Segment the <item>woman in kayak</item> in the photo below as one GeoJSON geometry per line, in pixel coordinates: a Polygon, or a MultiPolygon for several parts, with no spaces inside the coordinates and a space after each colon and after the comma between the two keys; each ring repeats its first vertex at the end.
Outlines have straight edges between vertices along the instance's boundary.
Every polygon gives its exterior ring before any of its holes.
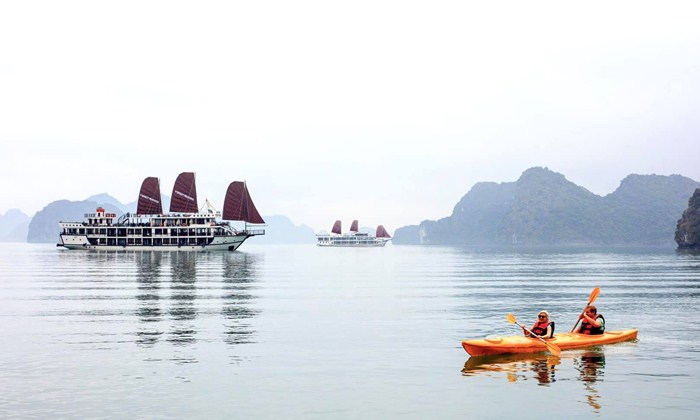
{"type": "Polygon", "coordinates": [[[552,338],[554,333],[554,322],[550,322],[548,312],[545,310],[539,312],[538,319],[535,323],[531,329],[533,334],[530,334],[526,329],[522,327],[524,335],[531,337],[537,336],[543,338],[552,338]]]}
{"type": "Polygon", "coordinates": [[[605,327],[605,322],[604,318],[601,314],[597,314],[597,308],[593,305],[589,305],[579,317],[582,320],[581,325],[576,332],[583,334],[595,335],[599,335],[604,333],[605,327]]]}

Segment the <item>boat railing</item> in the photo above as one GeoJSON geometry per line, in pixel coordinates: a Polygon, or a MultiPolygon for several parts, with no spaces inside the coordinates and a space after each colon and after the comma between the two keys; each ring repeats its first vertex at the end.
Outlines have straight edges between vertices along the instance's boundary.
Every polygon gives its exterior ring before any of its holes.
{"type": "Polygon", "coordinates": [[[261,235],[265,235],[265,230],[263,229],[257,229],[255,230],[244,230],[242,233],[246,234],[250,236],[261,235]]]}

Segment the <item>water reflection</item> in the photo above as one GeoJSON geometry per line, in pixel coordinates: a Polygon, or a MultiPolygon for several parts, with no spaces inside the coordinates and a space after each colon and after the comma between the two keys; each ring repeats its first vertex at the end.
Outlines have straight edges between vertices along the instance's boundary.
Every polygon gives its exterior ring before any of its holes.
{"type": "MultiPolygon", "coordinates": [[[[197,342],[198,336],[206,337],[213,332],[202,330],[200,318],[219,316],[223,318],[223,341],[229,345],[252,343],[255,332],[250,321],[259,311],[250,307],[256,301],[253,292],[257,275],[256,267],[262,258],[259,254],[239,253],[142,252],[130,254],[131,262],[136,265],[135,271],[137,291],[136,295],[138,324],[136,344],[143,347],[152,347],[162,340],[177,347],[189,346],[197,342]]],[[[219,322],[203,324],[220,326],[219,322]]]]}
{"type": "Polygon", "coordinates": [[[601,396],[596,384],[604,378],[605,356],[602,348],[592,348],[576,352],[564,352],[557,356],[547,353],[516,354],[469,357],[462,370],[463,376],[474,376],[478,375],[497,376],[505,375],[507,381],[513,383],[535,379],[538,386],[549,386],[556,382],[558,373],[564,372],[570,360],[578,374],[576,378],[584,384],[585,402],[592,407],[595,413],[600,413],[601,407],[601,396]]]}
{"type": "Polygon", "coordinates": [[[257,311],[249,307],[254,297],[251,293],[254,284],[256,272],[255,267],[260,257],[256,254],[232,253],[225,254],[222,293],[223,306],[222,314],[226,321],[224,325],[224,341],[230,345],[249,343],[253,342],[254,331],[251,326],[249,319],[257,315],[257,311]]]}
{"type": "Polygon", "coordinates": [[[170,254],[171,281],[170,282],[170,294],[171,306],[168,312],[173,322],[169,334],[167,341],[175,345],[186,345],[195,344],[197,332],[193,321],[197,318],[197,308],[195,304],[197,289],[196,285],[197,267],[196,269],[198,254],[190,252],[174,252],[170,254]]]}
{"type": "Polygon", "coordinates": [[[162,313],[160,307],[160,269],[163,257],[162,253],[158,252],[149,253],[145,252],[135,255],[137,267],[136,275],[138,292],[136,297],[139,304],[137,312],[140,323],[137,333],[137,344],[141,346],[152,346],[156,344],[163,332],[158,330],[158,324],[162,319],[162,313]]]}
{"type": "Polygon", "coordinates": [[[546,353],[527,353],[522,354],[495,355],[470,357],[465,364],[462,370],[463,375],[468,376],[479,374],[498,372],[506,373],[506,377],[509,382],[516,382],[519,380],[527,380],[533,377],[539,385],[547,386],[556,381],[556,368],[561,362],[561,357],[546,353]]]}
{"type": "Polygon", "coordinates": [[[574,364],[580,373],[579,380],[582,381],[586,390],[586,401],[594,410],[594,412],[599,413],[601,408],[600,399],[600,394],[596,386],[597,381],[602,381],[605,364],[605,356],[602,349],[588,350],[574,360],[574,364]]]}

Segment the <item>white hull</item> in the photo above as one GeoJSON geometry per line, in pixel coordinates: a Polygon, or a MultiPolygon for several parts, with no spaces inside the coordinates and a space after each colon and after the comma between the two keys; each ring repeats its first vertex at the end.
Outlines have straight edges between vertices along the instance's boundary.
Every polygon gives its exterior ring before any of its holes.
{"type": "Polygon", "coordinates": [[[61,241],[58,245],[72,250],[85,250],[126,251],[190,251],[197,252],[220,251],[236,251],[250,235],[243,235],[231,238],[221,239],[223,238],[215,238],[211,244],[205,245],[124,245],[120,246],[116,245],[91,245],[86,236],[64,235],[60,235],[61,241]]]}
{"type": "Polygon", "coordinates": [[[363,233],[350,233],[352,234],[330,235],[317,235],[317,245],[323,247],[383,247],[391,238],[380,238],[363,233]]]}
{"type": "Polygon", "coordinates": [[[384,247],[388,241],[383,241],[374,243],[352,244],[344,244],[324,243],[319,243],[316,245],[323,247],[384,247]]]}

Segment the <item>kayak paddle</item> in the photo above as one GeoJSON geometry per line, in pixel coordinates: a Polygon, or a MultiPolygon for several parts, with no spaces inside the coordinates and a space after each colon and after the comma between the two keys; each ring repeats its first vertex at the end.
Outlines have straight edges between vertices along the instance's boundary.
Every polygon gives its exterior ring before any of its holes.
{"type": "MultiPolygon", "coordinates": [[[[600,288],[599,287],[595,287],[591,293],[590,295],[588,304],[584,308],[581,314],[585,312],[586,307],[590,306],[597,298],[600,292],[600,288]]],[[[579,318],[570,332],[574,332],[580,320],[580,318],[579,318]]]]}
{"type": "Polygon", "coordinates": [[[537,338],[544,343],[547,347],[549,351],[555,355],[559,355],[561,353],[561,349],[553,343],[548,342],[541,337],[537,336],[528,329],[517,322],[516,317],[511,313],[507,313],[507,320],[509,323],[518,325],[534,337],[537,338]]]}

